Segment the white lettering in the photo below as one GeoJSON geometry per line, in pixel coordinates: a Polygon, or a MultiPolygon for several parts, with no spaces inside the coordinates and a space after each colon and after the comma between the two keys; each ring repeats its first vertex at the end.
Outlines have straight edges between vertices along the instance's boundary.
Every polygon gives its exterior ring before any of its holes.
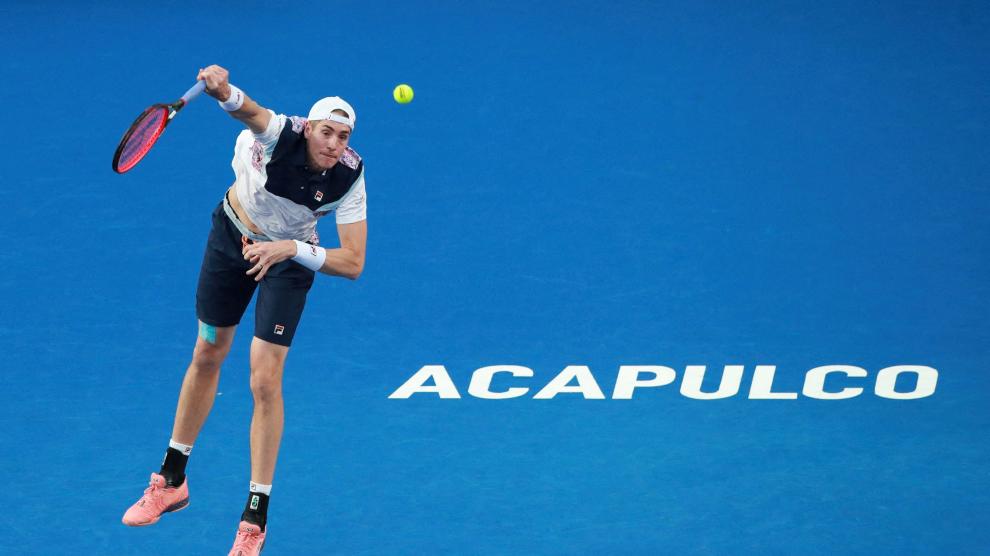
{"type": "Polygon", "coordinates": [[[621,365],[611,399],[632,399],[634,390],[639,387],[658,387],[670,384],[676,379],[676,373],[672,368],[662,366],[621,365]],[[652,373],[653,378],[642,380],[638,377],[643,373],[652,373]]]}
{"type": "Polygon", "coordinates": [[[585,399],[602,399],[606,398],[588,367],[571,365],[564,369],[541,390],[535,395],[533,399],[551,399],[560,393],[581,393],[585,399]],[[575,386],[567,385],[575,379],[579,383],[575,386]]]}
{"type": "MultiPolygon", "coordinates": [[[[842,400],[861,396],[867,385],[861,380],[871,375],[865,368],[850,365],[835,364],[815,367],[806,372],[800,397],[824,400],[842,400]],[[826,390],[827,381],[832,387],[826,390]]],[[[878,397],[900,400],[911,400],[932,396],[937,388],[938,372],[935,368],[918,365],[898,365],[882,369],[876,376],[872,390],[878,397]],[[914,375],[915,382],[910,392],[896,391],[898,379],[905,374],[914,375]]],[[[471,397],[493,400],[519,398],[530,394],[531,388],[524,380],[534,378],[534,369],[516,365],[492,365],[479,368],[473,372],[467,390],[471,397]],[[499,373],[505,373],[518,380],[513,380],[517,385],[509,387],[508,377],[503,377],[498,390],[491,389],[499,373]]],[[[707,365],[687,365],[680,386],[680,394],[688,399],[711,400],[730,398],[740,393],[745,367],[741,365],[724,365],[717,390],[703,391],[707,365]]],[[[611,398],[619,400],[631,400],[638,388],[655,388],[673,384],[677,378],[677,372],[672,367],[653,365],[620,365],[611,398]]],[[[390,395],[389,399],[408,399],[414,394],[436,394],[439,399],[460,399],[461,395],[444,365],[425,365],[390,395]]],[[[585,399],[606,399],[590,367],[581,365],[568,365],[536,393],[533,399],[552,399],[561,393],[580,394],[585,399]]],[[[797,392],[774,391],[776,365],[756,365],[749,388],[749,399],[766,400],[794,400],[800,398],[797,392]]]]}
{"type": "Polygon", "coordinates": [[[480,368],[474,372],[467,392],[474,397],[485,399],[505,399],[519,397],[527,393],[529,388],[513,387],[503,392],[491,392],[490,387],[493,376],[497,373],[508,373],[518,377],[533,377],[534,371],[526,367],[509,365],[497,365],[480,368]]]}
{"type": "Polygon", "coordinates": [[[704,400],[719,399],[731,397],[737,394],[739,390],[744,369],[743,365],[728,365],[724,367],[718,390],[711,393],[701,392],[706,366],[700,365],[688,365],[685,370],[680,390],[681,394],[688,398],[704,400]]]}
{"type": "Polygon", "coordinates": [[[393,399],[405,399],[416,393],[438,393],[441,399],[459,399],[460,395],[443,365],[425,365],[393,393],[388,398],[393,399]],[[429,386],[425,384],[431,377],[434,381],[435,386],[429,386]]]}
{"type": "Polygon", "coordinates": [[[754,372],[749,397],[751,399],[797,399],[798,394],[791,392],[772,392],[774,378],[776,366],[772,365],[758,365],[754,372]]]}
{"type": "Polygon", "coordinates": [[[824,386],[828,374],[835,373],[842,373],[849,377],[868,377],[867,371],[859,367],[843,365],[828,365],[814,368],[807,372],[802,394],[810,398],[830,400],[846,399],[856,397],[862,393],[863,388],[845,388],[837,392],[826,392],[824,386]]]}
{"type": "Polygon", "coordinates": [[[922,398],[930,396],[935,392],[938,378],[938,371],[934,368],[923,366],[902,365],[884,368],[878,373],[875,385],[875,391],[876,395],[884,398],[905,400],[922,398]],[[897,377],[903,373],[913,373],[917,375],[917,382],[914,390],[910,392],[897,392],[895,388],[897,377]]]}

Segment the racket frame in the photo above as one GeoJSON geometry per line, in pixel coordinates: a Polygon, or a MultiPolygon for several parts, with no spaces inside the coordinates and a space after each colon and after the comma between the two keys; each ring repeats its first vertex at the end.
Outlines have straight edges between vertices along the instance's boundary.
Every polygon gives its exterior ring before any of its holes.
{"type": "Polygon", "coordinates": [[[149,107],[137,117],[122,137],[115,152],[112,163],[113,170],[120,175],[127,172],[143,159],[164,132],[165,128],[179,111],[190,101],[202,92],[205,88],[205,81],[199,81],[188,90],[180,99],[171,104],[155,104],[149,107]],[[146,142],[137,156],[127,165],[123,168],[119,167],[120,157],[129,139],[138,128],[140,123],[151,114],[161,109],[167,109],[168,113],[150,140],[146,142]]]}

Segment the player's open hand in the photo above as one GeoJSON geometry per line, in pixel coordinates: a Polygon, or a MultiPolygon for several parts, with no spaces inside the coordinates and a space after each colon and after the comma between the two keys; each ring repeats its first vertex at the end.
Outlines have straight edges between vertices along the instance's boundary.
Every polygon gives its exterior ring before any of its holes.
{"type": "Polygon", "coordinates": [[[296,244],[290,240],[257,242],[249,243],[245,239],[242,243],[243,247],[242,251],[244,258],[254,265],[245,273],[249,275],[255,275],[255,281],[260,281],[271,267],[296,255],[296,244]]]}
{"type": "Polygon", "coordinates": [[[216,65],[211,65],[206,68],[201,68],[197,76],[197,80],[202,80],[206,82],[206,93],[222,102],[226,101],[231,96],[231,90],[229,84],[229,72],[223,67],[216,65]]]}

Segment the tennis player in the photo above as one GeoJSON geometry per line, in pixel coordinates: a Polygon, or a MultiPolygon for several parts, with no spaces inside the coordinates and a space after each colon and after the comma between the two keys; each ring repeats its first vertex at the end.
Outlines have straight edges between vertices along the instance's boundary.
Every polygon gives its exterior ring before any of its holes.
{"type": "Polygon", "coordinates": [[[192,358],[181,387],[170,443],[159,472],[153,474],[144,495],[123,515],[123,524],[134,526],[152,525],[165,513],[183,509],[189,504],[189,485],[184,471],[195,441],[213,405],[221,366],[230,349],[236,328],[256,289],[258,293],[253,340],[250,349],[250,385],[255,403],[250,429],[251,475],[247,500],[230,555],[258,555],[266,540],[267,513],[284,420],[281,386],[284,364],[316,272],[355,279],[363,272],[367,232],[364,166],[360,156],[348,145],[357,118],[351,105],[337,97],[326,97],[313,104],[307,118],[281,115],[265,109],[229,82],[229,72],[216,64],[199,71],[198,79],[206,82],[206,92],[218,100],[222,108],[248,128],[237,136],[232,164],[236,179],[214,211],[199,278],[196,303],[199,330],[192,358]],[[316,227],[318,219],[334,212],[340,248],[320,248],[316,227]]]}

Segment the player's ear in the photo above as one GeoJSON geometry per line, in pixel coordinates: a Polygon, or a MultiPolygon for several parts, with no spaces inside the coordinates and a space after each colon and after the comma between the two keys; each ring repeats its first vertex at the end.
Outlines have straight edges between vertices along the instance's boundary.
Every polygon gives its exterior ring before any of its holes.
{"type": "Polygon", "coordinates": [[[311,135],[312,131],[312,121],[307,121],[306,125],[304,127],[304,138],[309,139],[311,135]]]}

